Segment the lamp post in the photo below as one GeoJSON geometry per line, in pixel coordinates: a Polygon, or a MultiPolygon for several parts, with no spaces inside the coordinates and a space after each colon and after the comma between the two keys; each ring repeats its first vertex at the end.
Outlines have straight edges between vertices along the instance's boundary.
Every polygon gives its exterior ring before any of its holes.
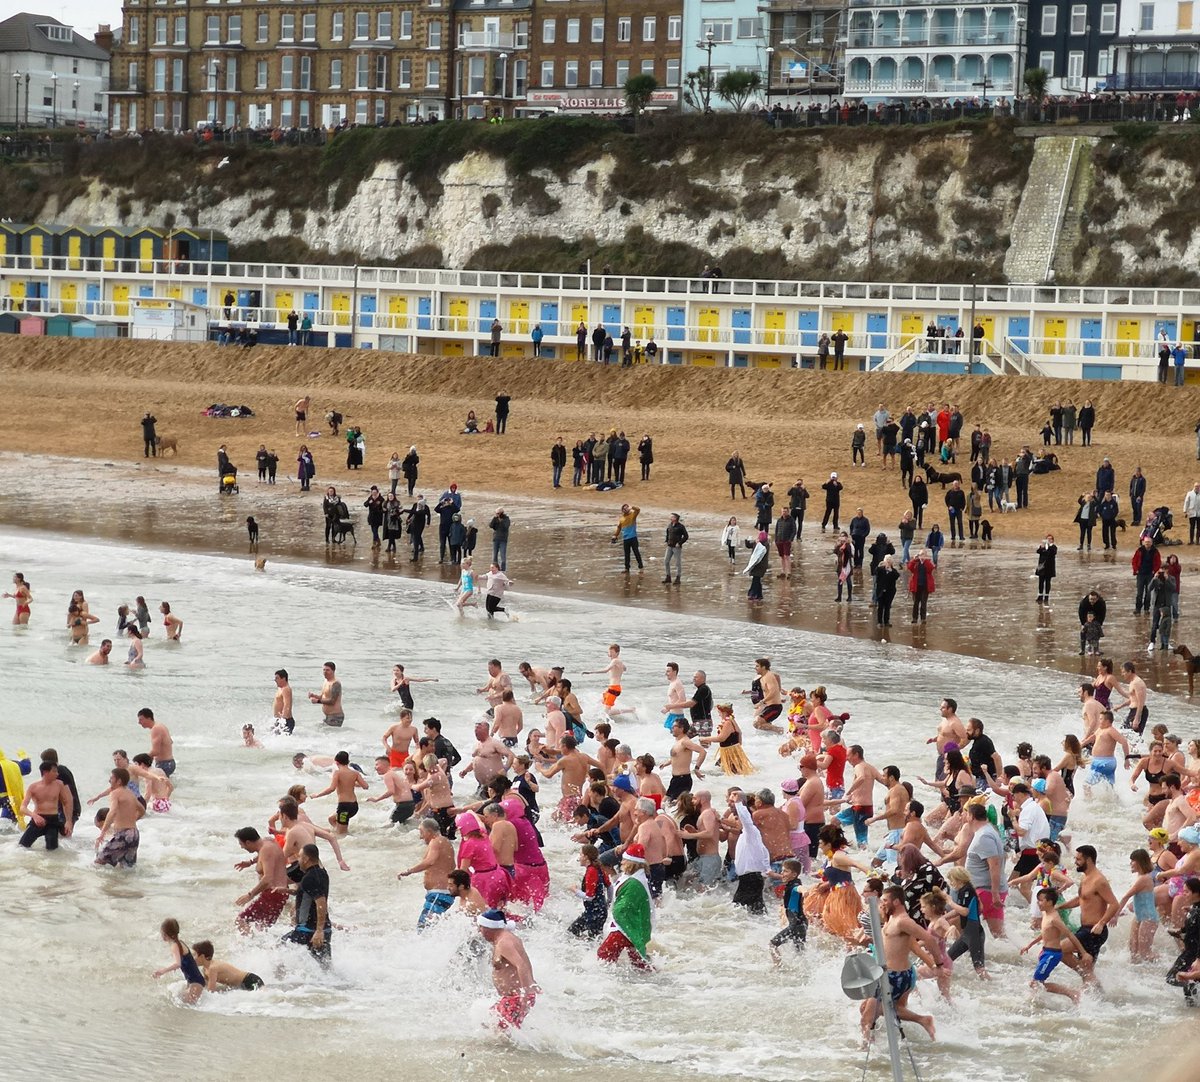
{"type": "Polygon", "coordinates": [[[1084,68],[1084,96],[1087,97],[1090,86],[1091,34],[1092,36],[1092,28],[1089,22],[1085,26],[1085,45],[1083,62],[1084,68]]]}
{"type": "Polygon", "coordinates": [[[971,376],[976,347],[976,339],[974,334],[976,315],[976,292],[975,281],[976,277],[973,272],[970,279],[971,287],[971,303],[970,326],[968,334],[969,348],[966,366],[966,374],[971,376]]]}
{"type": "Polygon", "coordinates": [[[714,37],[711,29],[705,33],[704,40],[697,43],[697,48],[706,51],[707,56],[703,84],[703,112],[707,114],[711,113],[710,103],[712,87],[712,54],[714,46],[714,37]]]}
{"type": "Polygon", "coordinates": [[[51,73],[52,91],[52,127],[57,129],[57,97],[58,73],[51,73]]]}
{"type": "Polygon", "coordinates": [[[1013,85],[1013,94],[1014,100],[1021,95],[1023,83],[1023,67],[1026,62],[1023,58],[1024,54],[1025,32],[1027,21],[1025,17],[1021,16],[1016,19],[1017,32],[1015,38],[1013,85]]]}
{"type": "Polygon", "coordinates": [[[14,126],[17,131],[20,131],[21,125],[20,102],[20,88],[21,72],[17,71],[12,74],[15,95],[14,102],[14,126]]]}
{"type": "Polygon", "coordinates": [[[73,81],[73,90],[72,109],[74,122],[78,125],[78,105],[80,84],[78,80],[73,81]]]}
{"type": "Polygon", "coordinates": [[[774,48],[769,46],[765,49],[766,57],[766,102],[768,109],[770,106],[771,84],[774,48]]]}
{"type": "Polygon", "coordinates": [[[500,80],[500,111],[502,118],[505,113],[505,105],[507,77],[507,69],[508,55],[505,51],[498,54],[498,59],[501,63],[500,80]]]}

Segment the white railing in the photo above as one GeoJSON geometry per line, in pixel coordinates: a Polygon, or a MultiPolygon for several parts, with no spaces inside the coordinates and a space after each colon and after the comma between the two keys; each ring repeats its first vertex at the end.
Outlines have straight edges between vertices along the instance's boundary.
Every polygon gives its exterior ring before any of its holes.
{"type": "Polygon", "coordinates": [[[465,49],[514,49],[515,36],[513,33],[504,33],[496,31],[462,31],[460,35],[460,46],[465,49]]]}
{"type": "MultiPolygon", "coordinates": [[[[937,306],[970,307],[973,287],[966,283],[912,283],[750,279],[659,276],[503,272],[360,266],[357,270],[358,287],[495,296],[500,293],[553,297],[562,294],[591,294],[593,299],[703,297],[751,302],[849,302],[857,307],[870,302],[927,309],[937,306]]],[[[83,279],[103,280],[114,278],[155,285],[156,295],[164,296],[169,285],[200,288],[210,279],[221,287],[296,287],[306,284],[353,288],[357,269],[351,265],[257,263],[243,261],[195,262],[6,254],[0,258],[0,277],[83,279]]],[[[1046,308],[1129,310],[1131,314],[1182,313],[1188,316],[1200,309],[1200,288],[1175,288],[1007,284],[975,285],[976,303],[987,310],[1004,309],[1018,312],[1046,308]]]]}
{"type": "Polygon", "coordinates": [[[912,48],[960,47],[987,48],[1012,47],[1017,44],[1017,32],[1013,30],[995,31],[947,29],[936,28],[911,31],[875,28],[875,29],[850,29],[848,47],[850,51],[862,49],[887,49],[897,53],[912,48]]]}

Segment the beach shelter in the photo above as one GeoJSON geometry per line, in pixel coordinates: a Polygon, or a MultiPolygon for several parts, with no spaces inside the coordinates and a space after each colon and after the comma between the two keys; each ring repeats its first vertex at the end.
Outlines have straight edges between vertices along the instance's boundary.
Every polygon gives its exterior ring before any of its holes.
{"type": "Polygon", "coordinates": [[[0,222],[0,258],[20,254],[20,230],[24,228],[24,223],[0,222]]]}
{"type": "Polygon", "coordinates": [[[44,336],[46,332],[46,317],[38,315],[27,315],[20,318],[17,333],[23,336],[44,336]]]}
{"type": "Polygon", "coordinates": [[[73,325],[81,321],[79,317],[69,315],[59,314],[48,317],[45,322],[45,335],[55,337],[73,337],[73,325]]]}
{"type": "Polygon", "coordinates": [[[57,236],[57,228],[40,224],[31,224],[20,227],[20,254],[30,257],[28,266],[33,269],[47,269],[49,257],[55,254],[54,247],[57,236]]]}
{"type": "Polygon", "coordinates": [[[90,250],[92,258],[100,260],[100,269],[106,271],[117,270],[117,261],[126,257],[128,239],[126,231],[118,227],[105,227],[94,227],[90,228],[91,240],[90,250]]]}
{"type": "Polygon", "coordinates": [[[114,323],[101,322],[83,318],[74,321],[71,327],[71,338],[118,338],[118,325],[114,323]]]}
{"type": "Polygon", "coordinates": [[[163,235],[159,230],[147,227],[131,229],[127,231],[127,257],[137,261],[136,270],[141,273],[149,273],[153,271],[155,261],[162,258],[163,250],[163,235]]]}
{"type": "Polygon", "coordinates": [[[5,312],[7,313],[0,313],[0,334],[13,334],[17,333],[19,325],[19,318],[16,314],[5,312]]]}

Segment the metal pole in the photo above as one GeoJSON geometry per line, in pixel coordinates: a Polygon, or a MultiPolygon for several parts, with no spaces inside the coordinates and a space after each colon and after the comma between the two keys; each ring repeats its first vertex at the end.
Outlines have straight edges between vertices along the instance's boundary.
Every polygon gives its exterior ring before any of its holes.
{"type": "Polygon", "coordinates": [[[355,348],[357,313],[359,273],[360,269],[357,262],[354,267],[354,279],[351,299],[350,322],[350,348],[355,348]]]}
{"type": "Polygon", "coordinates": [[[975,274],[971,274],[971,304],[970,327],[968,332],[969,344],[970,342],[966,370],[967,375],[972,374],[972,366],[974,357],[976,341],[974,331],[975,327],[976,301],[975,274]]]}
{"type": "Polygon", "coordinates": [[[884,1017],[891,1063],[893,1082],[903,1082],[903,1073],[900,1054],[898,1025],[890,996],[890,984],[887,978],[887,973],[879,909],[879,898],[871,893],[868,897],[869,916],[875,956],[883,970],[879,985],[879,996],[884,1017]]]}

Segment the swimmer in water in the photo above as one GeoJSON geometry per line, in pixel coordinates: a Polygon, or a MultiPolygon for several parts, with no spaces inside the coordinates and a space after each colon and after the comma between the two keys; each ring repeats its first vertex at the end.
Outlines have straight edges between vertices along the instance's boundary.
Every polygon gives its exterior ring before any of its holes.
{"type": "Polygon", "coordinates": [[[178,969],[186,980],[186,986],[183,996],[184,1003],[195,1006],[205,988],[206,981],[188,945],[179,939],[180,928],[178,922],[171,917],[162,922],[160,929],[162,940],[170,945],[175,960],[171,965],[155,971],[152,976],[156,979],[178,969]]]}
{"type": "Polygon", "coordinates": [[[606,675],[609,679],[609,684],[602,697],[605,712],[611,717],[623,714],[636,715],[634,708],[616,708],[616,702],[622,691],[622,679],[627,667],[620,657],[621,646],[612,643],[608,648],[609,664],[601,670],[581,670],[581,675],[606,675]]]}
{"type": "Polygon", "coordinates": [[[159,611],[163,616],[167,639],[171,641],[180,641],[184,625],[182,620],[171,612],[171,604],[164,600],[160,605],[159,611]]]}
{"type": "Polygon", "coordinates": [[[357,815],[359,808],[356,792],[357,788],[368,789],[368,783],[360,772],[350,765],[348,752],[342,750],[337,752],[334,758],[335,763],[329,786],[320,792],[312,795],[312,799],[318,799],[336,791],[338,800],[335,813],[329,817],[329,822],[338,835],[347,835],[350,820],[357,815]]]}
{"type": "Polygon", "coordinates": [[[460,579],[458,587],[458,594],[455,605],[459,613],[462,614],[466,605],[478,605],[475,596],[475,582],[472,567],[472,559],[468,557],[462,561],[460,579]]]}
{"type": "Polygon", "coordinates": [[[331,727],[341,727],[344,723],[341,682],[336,677],[336,664],[328,660],[323,666],[324,682],[320,693],[309,693],[308,698],[311,703],[320,705],[324,716],[323,723],[331,727]]]}
{"type": "Polygon", "coordinates": [[[244,745],[249,748],[257,748],[261,749],[264,745],[256,738],[254,726],[248,723],[243,725],[242,730],[244,745]]]}
{"type": "Polygon", "coordinates": [[[12,580],[14,588],[13,592],[6,592],[2,597],[14,599],[15,603],[15,611],[12,624],[22,626],[27,625],[31,614],[31,589],[23,574],[15,572],[12,580]]]}
{"type": "Polygon", "coordinates": [[[132,756],[128,769],[131,775],[143,783],[143,797],[149,810],[162,814],[170,811],[173,791],[173,784],[165,772],[152,764],[151,757],[143,752],[132,756]]]}
{"type": "Polygon", "coordinates": [[[214,948],[210,941],[198,941],[192,945],[192,952],[195,959],[205,977],[207,991],[216,992],[228,988],[235,988],[250,991],[265,987],[262,978],[253,973],[244,971],[227,962],[213,960],[214,948]]]}
{"type": "Polygon", "coordinates": [[[141,634],[136,628],[129,625],[126,629],[126,634],[130,641],[129,651],[124,666],[133,669],[141,669],[145,667],[144,658],[144,647],[141,634]]]}
{"type": "Polygon", "coordinates": [[[285,732],[290,734],[294,731],[295,721],[293,715],[293,691],[290,685],[287,669],[278,669],[274,675],[274,682],[277,689],[273,699],[272,712],[275,722],[274,727],[277,732],[285,732]]]}
{"type": "Polygon", "coordinates": [[[104,639],[99,645],[98,649],[87,659],[87,663],[93,665],[108,665],[110,655],[112,651],[113,644],[111,639],[104,639]]]}
{"type": "Polygon", "coordinates": [[[492,973],[494,986],[500,998],[494,1007],[500,1029],[519,1029],[535,1004],[539,989],[526,951],[521,941],[510,929],[506,916],[500,909],[487,910],[476,919],[482,937],[492,946],[492,973]]]}

